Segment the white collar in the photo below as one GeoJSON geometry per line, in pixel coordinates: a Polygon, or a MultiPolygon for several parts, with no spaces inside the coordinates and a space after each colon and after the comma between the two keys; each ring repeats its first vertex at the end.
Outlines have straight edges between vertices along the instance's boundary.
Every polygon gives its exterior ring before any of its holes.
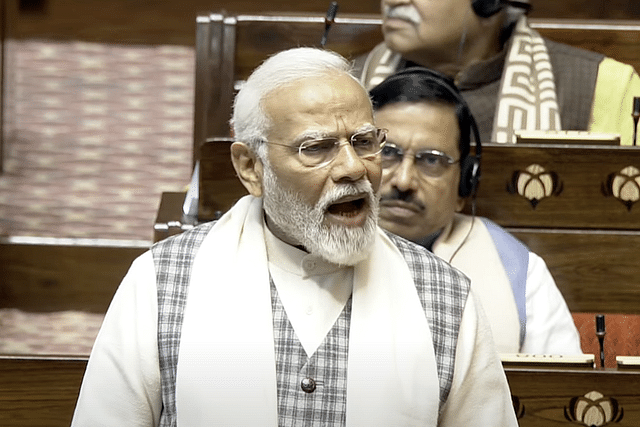
{"type": "Polygon", "coordinates": [[[274,236],[265,223],[264,227],[269,265],[269,270],[288,318],[299,340],[308,356],[313,355],[318,347],[324,340],[347,303],[353,288],[353,267],[345,267],[329,262],[318,256],[306,252],[286,243],[274,236]]]}

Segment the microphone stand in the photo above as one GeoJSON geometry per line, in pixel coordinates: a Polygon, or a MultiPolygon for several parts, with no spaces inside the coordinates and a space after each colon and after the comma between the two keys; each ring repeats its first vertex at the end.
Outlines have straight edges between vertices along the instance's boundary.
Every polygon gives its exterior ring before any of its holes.
{"type": "Polygon", "coordinates": [[[333,23],[338,10],[338,5],[337,1],[332,1],[327,11],[325,19],[325,27],[323,35],[320,44],[321,47],[324,48],[326,44],[329,31],[330,28],[333,23]]]}
{"type": "Polygon", "coordinates": [[[604,315],[600,314],[595,316],[596,322],[596,335],[598,338],[600,350],[600,363],[602,368],[606,367],[605,366],[604,342],[606,332],[605,327],[605,319],[604,315]]]}
{"type": "Polygon", "coordinates": [[[633,146],[636,146],[637,140],[638,124],[640,117],[640,97],[634,97],[633,102],[633,110],[632,115],[634,123],[633,136],[633,146]]]}

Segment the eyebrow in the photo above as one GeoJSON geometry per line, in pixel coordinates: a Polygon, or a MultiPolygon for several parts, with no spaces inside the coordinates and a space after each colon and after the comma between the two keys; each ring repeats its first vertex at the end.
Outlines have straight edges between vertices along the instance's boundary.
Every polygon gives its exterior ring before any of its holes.
{"type": "MultiPolygon", "coordinates": [[[[293,140],[294,144],[300,144],[303,142],[312,140],[323,139],[336,138],[335,136],[328,133],[324,131],[314,130],[309,130],[304,132],[299,135],[293,140]]],[[[368,123],[355,130],[351,135],[352,135],[364,132],[373,131],[377,129],[373,124],[368,123]]]]}
{"type": "Polygon", "coordinates": [[[419,154],[427,153],[443,155],[449,157],[454,158],[442,150],[434,149],[424,149],[416,152],[415,153],[416,155],[419,154]]]}
{"type": "Polygon", "coordinates": [[[296,137],[293,141],[297,144],[310,140],[326,138],[328,137],[328,134],[325,132],[314,130],[312,131],[306,131],[296,137]]]}
{"type": "Polygon", "coordinates": [[[371,131],[374,131],[378,128],[372,124],[368,123],[367,123],[360,128],[354,131],[352,135],[354,134],[371,131]]]}

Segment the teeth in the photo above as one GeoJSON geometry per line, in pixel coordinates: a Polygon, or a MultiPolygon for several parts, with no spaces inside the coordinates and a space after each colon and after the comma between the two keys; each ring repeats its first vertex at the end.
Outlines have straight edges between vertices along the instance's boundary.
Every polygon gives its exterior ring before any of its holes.
{"type": "Polygon", "coordinates": [[[355,211],[344,211],[339,213],[340,215],[341,216],[349,218],[352,217],[356,216],[358,213],[355,211]]]}
{"type": "Polygon", "coordinates": [[[350,217],[356,215],[361,211],[365,204],[363,199],[357,199],[349,201],[341,202],[331,205],[328,210],[330,213],[350,217]]]}

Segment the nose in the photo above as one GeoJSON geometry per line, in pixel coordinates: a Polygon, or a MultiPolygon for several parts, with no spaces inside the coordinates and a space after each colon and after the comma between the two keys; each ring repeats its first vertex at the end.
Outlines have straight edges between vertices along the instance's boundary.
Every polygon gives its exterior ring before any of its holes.
{"type": "Polygon", "coordinates": [[[400,163],[395,168],[384,171],[386,173],[391,174],[391,183],[400,191],[406,191],[415,189],[416,183],[416,170],[412,157],[405,155],[400,163]]]}
{"type": "Polygon", "coordinates": [[[366,168],[364,164],[364,160],[358,156],[353,147],[350,143],[347,142],[340,145],[338,153],[332,163],[332,169],[331,171],[332,177],[335,182],[344,181],[356,181],[362,178],[366,173],[366,168]]]}

